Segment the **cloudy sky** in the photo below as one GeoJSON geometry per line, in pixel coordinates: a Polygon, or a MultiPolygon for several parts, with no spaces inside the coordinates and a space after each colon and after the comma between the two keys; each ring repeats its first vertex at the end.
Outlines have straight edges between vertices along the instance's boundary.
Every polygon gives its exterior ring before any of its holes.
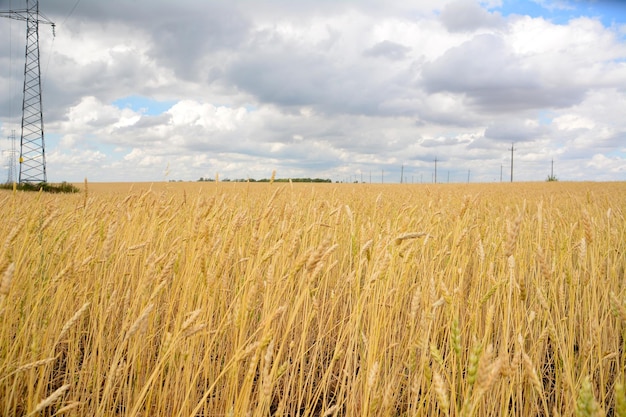
{"type": "MultiPolygon", "coordinates": [[[[204,177],[267,179],[275,169],[278,177],[319,177],[342,181],[400,182],[402,166],[406,182],[432,182],[436,158],[439,182],[491,181],[510,180],[510,148],[514,142],[514,180],[545,181],[554,162],[554,174],[561,180],[626,181],[626,2],[604,0],[432,0],[40,0],[40,11],[57,24],[55,39],[49,26],[39,26],[48,181],[137,181],[194,180],[204,177]]],[[[14,128],[20,140],[25,22],[0,18],[0,150],[10,149],[9,135],[14,128]]],[[[25,8],[25,0],[0,0],[0,10],[25,8]]],[[[0,165],[0,181],[7,177],[6,151],[0,165]]]]}

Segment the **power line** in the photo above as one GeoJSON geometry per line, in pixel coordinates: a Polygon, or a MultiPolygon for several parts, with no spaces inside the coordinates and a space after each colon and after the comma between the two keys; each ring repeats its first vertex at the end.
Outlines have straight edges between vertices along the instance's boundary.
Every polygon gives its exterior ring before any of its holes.
{"type": "MultiPolygon", "coordinates": [[[[9,96],[10,96],[9,101],[9,117],[12,118],[13,116],[13,99],[14,87],[13,83],[14,79],[13,74],[13,59],[12,42],[13,44],[12,37],[12,30],[13,22],[11,21],[9,25],[9,54],[10,58],[9,71],[10,82],[9,91],[10,91],[9,96]]],[[[10,0],[9,2],[9,8],[13,8],[10,0]]]]}
{"type": "Polygon", "coordinates": [[[63,26],[65,23],[73,13],[80,2],[82,0],[77,0],[71,9],[69,13],[65,18],[62,23],[63,26]]]}

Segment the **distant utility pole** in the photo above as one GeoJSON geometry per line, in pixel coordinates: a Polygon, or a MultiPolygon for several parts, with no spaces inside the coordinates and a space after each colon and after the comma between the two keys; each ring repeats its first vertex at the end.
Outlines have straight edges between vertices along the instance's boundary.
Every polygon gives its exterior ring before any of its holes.
{"type": "Polygon", "coordinates": [[[15,183],[15,163],[16,157],[15,159],[16,154],[15,141],[15,130],[12,130],[11,134],[8,138],[11,143],[11,147],[8,153],[8,171],[7,184],[15,183]]]}
{"type": "Polygon", "coordinates": [[[551,165],[551,179],[555,178],[554,177],[554,172],[553,167],[554,169],[554,161],[552,158],[551,165]]]}
{"type": "Polygon", "coordinates": [[[515,150],[514,145],[514,143],[512,143],[512,145],[510,149],[511,153],[511,180],[509,181],[513,182],[513,165],[514,167],[513,160],[514,162],[513,154],[515,150]]]}
{"type": "Polygon", "coordinates": [[[500,182],[502,182],[503,178],[503,164],[501,164],[500,178],[500,182]]]}
{"type": "Polygon", "coordinates": [[[437,156],[434,161],[435,165],[434,176],[434,183],[437,183],[437,156]]]}
{"type": "Polygon", "coordinates": [[[384,183],[384,169],[381,169],[381,184],[384,183]]]}
{"type": "Polygon", "coordinates": [[[470,170],[468,170],[468,175],[467,180],[468,184],[470,181],[470,170]]]}
{"type": "Polygon", "coordinates": [[[401,176],[400,181],[401,179],[400,183],[402,184],[403,182],[403,178],[404,166],[402,163],[401,170],[401,176]]]}
{"type": "Polygon", "coordinates": [[[41,88],[39,41],[39,23],[52,25],[52,33],[55,34],[55,24],[44,16],[39,13],[39,2],[26,0],[26,9],[16,10],[0,11],[0,17],[8,18],[27,22],[24,76],[21,135],[20,143],[19,172],[19,182],[29,182],[38,183],[47,181],[45,153],[41,88]]]}
{"type": "Polygon", "coordinates": [[[450,181],[450,171],[448,171],[447,174],[447,183],[451,182],[450,181]]]}

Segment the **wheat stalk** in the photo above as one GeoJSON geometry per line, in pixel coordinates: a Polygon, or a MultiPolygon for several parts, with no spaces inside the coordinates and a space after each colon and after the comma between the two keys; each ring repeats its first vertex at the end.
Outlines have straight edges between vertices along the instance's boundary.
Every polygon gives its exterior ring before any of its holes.
{"type": "Polygon", "coordinates": [[[444,415],[448,415],[450,410],[450,403],[448,390],[444,381],[441,375],[437,371],[433,371],[433,387],[435,391],[439,405],[440,409],[444,415]]]}
{"type": "Polygon", "coordinates": [[[7,297],[12,283],[15,270],[15,263],[10,263],[4,272],[2,276],[2,280],[0,282],[0,307],[3,303],[5,298],[7,297]]]}
{"type": "Polygon", "coordinates": [[[403,241],[411,239],[414,239],[422,237],[427,236],[427,233],[421,232],[408,232],[410,233],[405,233],[399,236],[394,239],[394,243],[399,246],[403,241]]]}
{"type": "Polygon", "coordinates": [[[57,338],[55,345],[59,343],[63,338],[68,331],[80,318],[88,308],[90,306],[90,302],[86,302],[80,309],[76,311],[74,315],[65,323],[60,332],[57,338]]]}
{"type": "Polygon", "coordinates": [[[65,384],[59,388],[39,403],[36,406],[28,415],[28,417],[33,416],[37,414],[44,409],[49,406],[56,402],[63,394],[65,392],[70,388],[70,384],[65,384]]]}
{"type": "Polygon", "coordinates": [[[581,384],[576,402],[576,415],[579,417],[593,417],[601,415],[601,409],[594,396],[590,379],[587,375],[582,381],[581,384]]]}
{"type": "Polygon", "coordinates": [[[143,325],[147,319],[149,315],[154,308],[154,303],[150,303],[144,308],[138,318],[134,322],[129,329],[124,339],[125,341],[131,338],[143,325]]]}
{"type": "Polygon", "coordinates": [[[510,226],[507,237],[505,248],[505,257],[510,258],[508,257],[512,256],[515,249],[521,223],[523,215],[519,214],[514,221],[512,226],[510,226]]]}

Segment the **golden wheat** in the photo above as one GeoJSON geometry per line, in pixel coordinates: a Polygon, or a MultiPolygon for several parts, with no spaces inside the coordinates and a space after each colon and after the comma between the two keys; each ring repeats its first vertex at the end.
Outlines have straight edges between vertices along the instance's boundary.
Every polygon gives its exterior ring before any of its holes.
{"type": "Polygon", "coordinates": [[[3,243],[0,249],[0,415],[24,416],[29,414],[91,416],[126,415],[379,416],[424,415],[626,415],[624,334],[626,323],[626,220],[624,216],[626,185],[622,183],[414,185],[235,183],[189,183],[137,185],[89,183],[81,196],[0,192],[3,243]]]}

